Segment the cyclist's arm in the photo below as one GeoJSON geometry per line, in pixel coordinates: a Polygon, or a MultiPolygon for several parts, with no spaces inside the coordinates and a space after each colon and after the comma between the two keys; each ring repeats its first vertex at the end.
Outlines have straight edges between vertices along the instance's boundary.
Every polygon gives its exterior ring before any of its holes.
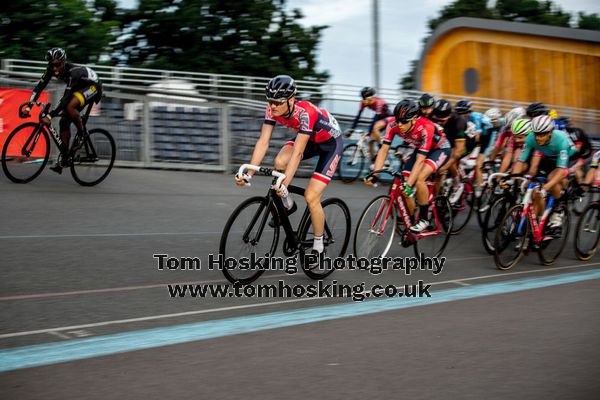
{"type": "MultiPolygon", "coordinates": [[[[259,166],[264,158],[268,150],[271,136],[274,129],[274,125],[263,123],[261,130],[261,134],[258,140],[255,145],[250,163],[250,164],[259,166]]],[[[256,172],[252,170],[248,170],[247,174],[251,176],[256,172]]]]}
{"type": "Polygon", "coordinates": [[[358,124],[361,115],[365,107],[364,106],[361,101],[359,111],[354,120],[350,129],[355,129],[358,124]]]}
{"type": "Polygon", "coordinates": [[[459,138],[455,139],[452,159],[456,162],[461,158],[465,151],[466,142],[464,138],[459,138]]]}
{"type": "Polygon", "coordinates": [[[284,173],[286,177],[282,183],[286,186],[289,186],[295,174],[302,159],[304,151],[311,135],[299,132],[296,137],[293,148],[293,153],[287,165],[286,169],[284,173]]]}
{"type": "Polygon", "coordinates": [[[52,76],[51,72],[47,69],[44,73],[43,75],[36,85],[33,90],[30,98],[30,102],[36,102],[39,97],[44,89],[45,89],[52,77],[52,76]]]}
{"type": "Polygon", "coordinates": [[[390,145],[385,142],[381,145],[381,146],[378,152],[374,165],[373,169],[376,170],[382,169],[385,163],[389,149],[390,149],[390,145]]]}
{"type": "MultiPolygon", "coordinates": [[[[503,173],[507,171],[510,167],[512,162],[513,154],[512,152],[505,152],[503,157],[499,171],[499,172],[503,173]]],[[[496,157],[490,159],[492,159],[492,160],[496,157]]]]}
{"type": "Polygon", "coordinates": [[[529,169],[528,174],[532,176],[536,175],[538,171],[540,163],[543,157],[540,153],[536,153],[532,156],[529,169]]]}
{"type": "Polygon", "coordinates": [[[517,174],[518,174],[522,173],[526,166],[526,163],[520,160],[518,160],[514,165],[512,173],[517,174]]]}

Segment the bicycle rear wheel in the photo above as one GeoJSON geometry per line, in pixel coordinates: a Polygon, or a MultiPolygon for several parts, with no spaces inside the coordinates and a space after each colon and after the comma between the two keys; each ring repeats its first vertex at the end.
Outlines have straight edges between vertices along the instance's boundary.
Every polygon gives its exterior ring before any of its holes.
{"type": "MultiPolygon", "coordinates": [[[[342,200],[335,198],[330,198],[323,201],[322,205],[325,215],[325,230],[323,236],[323,240],[325,248],[325,256],[331,259],[342,257],[346,254],[351,232],[351,219],[350,212],[346,204],[342,200]]],[[[303,259],[301,259],[303,270],[308,277],[312,279],[323,279],[334,271],[333,264],[328,268],[306,268],[303,259]]],[[[301,242],[308,243],[314,238],[314,233],[310,216],[307,214],[308,218],[304,220],[299,229],[299,239],[301,242]]]]}
{"type": "Polygon", "coordinates": [[[364,156],[357,144],[349,144],[344,147],[342,156],[337,169],[338,174],[342,182],[347,183],[353,182],[358,178],[359,178],[364,168],[365,160],[364,156]]]}
{"type": "MultiPolygon", "coordinates": [[[[434,200],[433,205],[435,208],[437,216],[437,222],[434,218],[431,210],[429,219],[433,225],[430,230],[437,230],[438,225],[439,223],[440,232],[434,235],[428,236],[423,236],[417,235],[419,238],[415,243],[415,253],[418,258],[422,252],[427,257],[440,257],[446,247],[451,235],[453,221],[452,220],[452,210],[449,202],[445,196],[437,196],[434,200]]],[[[423,233],[427,235],[427,230],[423,233]]]]}
{"type": "MultiPolygon", "coordinates": [[[[246,200],[239,205],[230,216],[223,230],[220,241],[219,252],[223,260],[230,257],[236,260],[243,258],[260,257],[264,257],[266,253],[274,257],[279,237],[279,224],[272,228],[267,224],[270,217],[275,218],[276,211],[268,205],[268,199],[256,196],[246,200]]],[[[238,265],[234,268],[222,268],[223,275],[232,283],[249,284],[258,278],[265,271],[266,261],[264,261],[261,268],[242,268],[238,265]]]]}
{"type": "Polygon", "coordinates": [[[581,216],[578,220],[574,242],[575,252],[576,256],[581,260],[586,261],[592,258],[596,252],[600,241],[600,202],[592,202],[584,209],[581,216]]]}
{"type": "Polygon", "coordinates": [[[517,204],[507,211],[496,231],[494,242],[494,256],[496,267],[501,270],[507,270],[515,266],[523,255],[529,234],[529,220],[524,221],[524,225],[520,231],[519,230],[523,208],[522,204],[517,204]]]}
{"type": "Polygon", "coordinates": [[[5,142],[2,151],[2,168],[7,177],[14,183],[27,183],[38,177],[48,162],[50,151],[50,144],[48,134],[44,128],[39,124],[30,122],[21,125],[16,128],[10,133],[5,142]]]}
{"type": "Polygon", "coordinates": [[[391,247],[396,227],[396,212],[394,204],[392,204],[390,196],[386,195],[381,195],[372,200],[366,207],[359,218],[354,237],[354,253],[356,257],[364,257],[368,258],[383,257],[388,253],[391,247]]]}
{"type": "Polygon", "coordinates": [[[464,230],[468,223],[473,212],[475,198],[472,185],[469,181],[463,180],[464,188],[463,192],[455,204],[452,204],[453,216],[453,222],[451,234],[454,235],[458,234],[464,230]]]}
{"type": "Polygon", "coordinates": [[[116,155],[116,144],[111,134],[105,130],[101,129],[91,129],[88,137],[75,152],[73,156],[71,168],[71,173],[75,181],[83,186],[93,186],[103,181],[109,174],[113,166],[116,155]]]}

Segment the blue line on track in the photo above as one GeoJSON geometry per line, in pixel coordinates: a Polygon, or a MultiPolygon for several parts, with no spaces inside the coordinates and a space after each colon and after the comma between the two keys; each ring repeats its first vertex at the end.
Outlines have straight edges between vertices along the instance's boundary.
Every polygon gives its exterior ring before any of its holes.
{"type": "Polygon", "coordinates": [[[309,323],[370,314],[380,312],[500,294],[572,283],[596,279],[600,279],[600,269],[572,273],[484,284],[432,292],[430,298],[395,298],[315,307],[209,321],[127,332],[123,333],[13,348],[0,351],[0,372],[46,365],[114,354],[215,338],[232,335],[292,326],[309,323]]]}

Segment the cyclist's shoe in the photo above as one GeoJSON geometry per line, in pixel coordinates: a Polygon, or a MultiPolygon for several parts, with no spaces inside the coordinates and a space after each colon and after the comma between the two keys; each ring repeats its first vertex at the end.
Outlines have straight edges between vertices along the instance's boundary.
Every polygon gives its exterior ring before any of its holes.
{"type": "Polygon", "coordinates": [[[417,223],[409,228],[411,232],[416,233],[420,233],[428,227],[429,227],[429,221],[425,219],[420,219],[416,222],[417,223]]]}
{"type": "Polygon", "coordinates": [[[552,229],[561,227],[562,223],[562,213],[553,213],[553,214],[550,220],[548,227],[552,229]]]}
{"type": "Polygon", "coordinates": [[[453,206],[459,201],[464,190],[464,183],[460,182],[456,187],[454,191],[451,195],[449,199],[450,202],[453,206]]]}
{"type": "Polygon", "coordinates": [[[63,167],[61,166],[59,162],[57,162],[54,167],[50,167],[50,171],[51,170],[59,174],[59,175],[62,174],[63,167]]]}
{"type": "MultiPolygon", "coordinates": [[[[288,216],[294,213],[298,208],[296,202],[294,202],[291,208],[286,210],[288,216]]],[[[268,224],[270,227],[274,227],[279,224],[276,222],[274,217],[272,217],[269,222],[268,224]]]]}

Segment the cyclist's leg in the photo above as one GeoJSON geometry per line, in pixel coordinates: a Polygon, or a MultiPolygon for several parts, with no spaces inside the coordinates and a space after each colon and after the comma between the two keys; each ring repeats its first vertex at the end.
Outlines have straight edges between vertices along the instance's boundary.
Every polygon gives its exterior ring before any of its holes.
{"type": "MultiPolygon", "coordinates": [[[[316,152],[319,156],[318,162],[314,172],[305,191],[305,199],[310,213],[314,236],[313,249],[321,253],[324,249],[323,238],[325,223],[325,217],[321,202],[322,194],[334,175],[341,157],[343,150],[343,141],[341,136],[329,139],[327,142],[320,143],[316,152]]],[[[314,154],[309,154],[305,151],[304,158],[310,158],[314,154]]]]}
{"type": "MultiPolygon", "coordinates": [[[[377,154],[375,148],[375,143],[380,144],[381,142],[381,136],[379,131],[382,129],[380,123],[385,118],[378,115],[375,115],[368,129],[369,135],[371,140],[369,142],[369,149],[371,160],[374,160],[377,154]]],[[[385,128],[385,122],[382,127],[385,128]]]]}
{"type": "Polygon", "coordinates": [[[285,171],[293,152],[294,141],[287,141],[284,145],[280,150],[276,157],[274,161],[274,166],[277,171],[285,171]]]}

